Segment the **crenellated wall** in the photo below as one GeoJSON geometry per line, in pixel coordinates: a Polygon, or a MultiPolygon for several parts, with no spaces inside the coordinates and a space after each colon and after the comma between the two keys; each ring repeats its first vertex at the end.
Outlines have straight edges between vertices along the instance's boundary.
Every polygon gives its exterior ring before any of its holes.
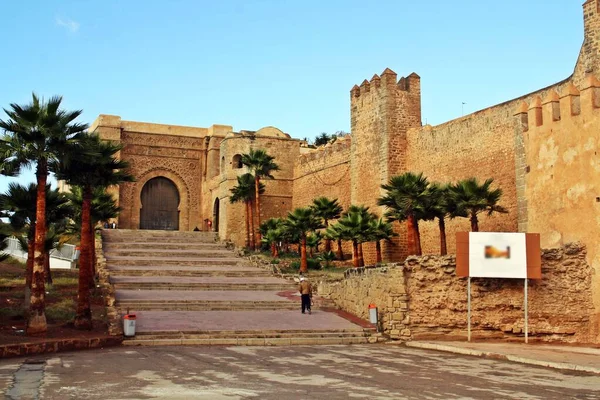
{"type": "Polygon", "coordinates": [[[600,133],[600,81],[590,74],[578,87],[571,83],[556,91],[550,91],[544,96],[537,96],[528,103],[523,103],[517,111],[516,118],[521,123],[524,148],[523,175],[519,183],[523,185],[524,211],[519,224],[523,231],[540,232],[542,247],[558,246],[575,240],[581,241],[588,246],[587,258],[594,271],[592,278],[593,298],[596,311],[593,317],[596,323],[600,323],[600,236],[600,133]]]}

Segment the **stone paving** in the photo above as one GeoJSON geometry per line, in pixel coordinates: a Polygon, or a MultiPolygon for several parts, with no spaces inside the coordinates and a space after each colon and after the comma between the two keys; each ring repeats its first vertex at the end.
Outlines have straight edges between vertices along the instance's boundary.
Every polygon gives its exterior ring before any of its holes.
{"type": "Polygon", "coordinates": [[[259,399],[264,400],[299,399],[319,400],[374,399],[388,400],[477,399],[554,400],[578,399],[583,400],[600,399],[600,376],[560,371],[513,363],[389,345],[354,345],[350,346],[316,346],[254,347],[224,346],[126,347],[7,360],[0,360],[0,399],[4,393],[7,399],[42,399],[46,400],[85,399],[191,399],[224,400],[259,399]]]}

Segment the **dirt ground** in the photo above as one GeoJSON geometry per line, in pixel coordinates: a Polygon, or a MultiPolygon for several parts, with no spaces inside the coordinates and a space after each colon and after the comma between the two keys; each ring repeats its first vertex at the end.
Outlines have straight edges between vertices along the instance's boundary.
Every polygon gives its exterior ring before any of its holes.
{"type": "Polygon", "coordinates": [[[27,336],[26,331],[26,310],[23,309],[25,288],[24,266],[9,260],[8,262],[0,262],[0,345],[5,344],[42,341],[51,338],[71,339],[103,336],[107,334],[107,325],[105,319],[105,309],[100,292],[92,289],[92,303],[93,329],[89,331],[76,330],[73,325],[77,302],[77,292],[78,270],[52,270],[53,285],[46,287],[46,314],[48,325],[48,330],[44,335],[27,336]]]}

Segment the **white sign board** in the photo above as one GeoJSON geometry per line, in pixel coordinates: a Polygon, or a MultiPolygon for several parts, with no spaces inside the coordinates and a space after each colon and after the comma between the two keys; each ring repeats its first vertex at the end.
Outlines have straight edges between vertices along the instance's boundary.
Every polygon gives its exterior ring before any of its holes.
{"type": "Polygon", "coordinates": [[[469,234],[469,276],[474,277],[497,278],[527,278],[526,233],[471,232],[469,234]]]}

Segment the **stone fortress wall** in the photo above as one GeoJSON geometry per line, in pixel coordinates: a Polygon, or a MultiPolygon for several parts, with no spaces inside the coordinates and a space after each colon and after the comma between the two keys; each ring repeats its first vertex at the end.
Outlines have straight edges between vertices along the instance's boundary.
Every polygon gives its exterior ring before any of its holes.
{"type": "MultiPolygon", "coordinates": [[[[179,226],[181,230],[208,229],[208,220],[215,221],[221,238],[243,246],[245,235],[244,206],[229,204],[229,192],[244,169],[237,168],[236,157],[252,149],[265,148],[281,167],[273,181],[265,181],[267,189],[262,202],[261,219],[284,215],[295,207],[308,205],[317,196],[337,197],[344,207],[350,204],[365,205],[380,215],[384,212],[375,203],[382,193],[380,186],[393,176],[407,171],[422,172],[432,181],[452,182],[472,176],[482,179],[492,178],[504,193],[501,204],[509,210],[508,214],[480,218],[480,230],[539,232],[544,248],[559,247],[569,242],[582,241],[587,247],[587,259],[592,271],[591,290],[595,310],[591,318],[600,322],[600,209],[598,144],[600,140],[600,82],[600,0],[587,0],[584,5],[584,41],[573,74],[565,80],[535,92],[437,126],[422,126],[420,77],[415,73],[399,78],[390,68],[351,88],[351,136],[324,147],[309,151],[300,142],[272,126],[259,130],[234,132],[232,126],[214,125],[206,129],[125,121],[116,116],[101,115],[91,128],[106,139],[121,142],[124,146],[120,156],[131,163],[136,182],[121,185],[118,195],[123,211],[119,219],[119,227],[138,229],[140,214],[140,192],[151,177],[164,176],[175,184],[180,195],[179,226]]],[[[406,227],[395,224],[399,237],[384,246],[384,260],[399,261],[406,257],[406,227]]],[[[439,253],[439,239],[436,222],[422,222],[420,226],[424,254],[439,253]]],[[[468,219],[456,219],[447,223],[449,252],[455,249],[454,232],[469,230],[468,219]]],[[[364,245],[366,263],[374,262],[374,245],[364,245]]]]}

